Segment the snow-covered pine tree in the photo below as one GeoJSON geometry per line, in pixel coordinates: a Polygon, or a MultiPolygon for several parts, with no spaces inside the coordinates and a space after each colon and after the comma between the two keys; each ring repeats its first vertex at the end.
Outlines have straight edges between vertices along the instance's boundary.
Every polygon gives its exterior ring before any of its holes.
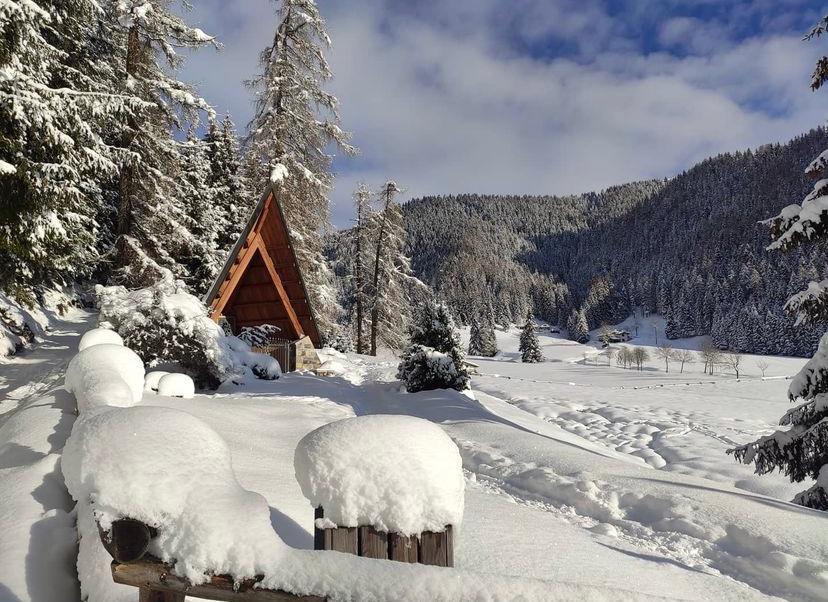
{"type": "Polygon", "coordinates": [[[222,216],[219,208],[215,201],[214,190],[209,184],[211,168],[208,152],[209,147],[206,141],[198,138],[191,129],[186,140],[178,144],[178,174],[176,178],[176,201],[185,211],[182,216],[181,226],[192,235],[182,238],[181,242],[170,250],[177,264],[183,268],[182,278],[195,295],[200,296],[209,288],[221,267],[224,256],[218,249],[218,239],[222,225],[222,216]]]}
{"type": "Polygon", "coordinates": [[[352,276],[354,315],[354,321],[356,336],[356,352],[360,354],[365,353],[366,349],[365,341],[366,311],[368,309],[367,296],[369,256],[369,227],[373,220],[373,210],[370,203],[372,194],[366,183],[360,182],[354,194],[356,213],[354,232],[354,251],[352,259],[353,270],[352,276]]]}
{"type": "Polygon", "coordinates": [[[31,286],[59,283],[89,272],[96,262],[96,208],[103,203],[101,184],[116,173],[119,154],[99,135],[106,124],[114,120],[120,112],[136,109],[134,100],[114,95],[102,83],[106,55],[100,52],[95,26],[98,4],[90,0],[69,2],[3,2],[0,6],[0,146],[0,280],[2,288],[30,296],[31,286]]]}
{"type": "Polygon", "coordinates": [[[195,246],[193,233],[186,227],[186,202],[178,197],[174,179],[177,163],[177,146],[171,130],[184,125],[183,120],[194,124],[202,110],[212,116],[212,110],[204,99],[198,97],[188,85],[176,79],[171,73],[183,62],[176,49],[193,49],[217,43],[200,29],[190,27],[182,18],[172,12],[170,0],[122,0],[105,4],[103,12],[107,35],[115,42],[115,51],[109,60],[115,62],[118,81],[114,83],[122,94],[131,96],[143,103],[143,109],[127,114],[121,123],[116,144],[130,153],[131,159],[121,167],[117,189],[115,275],[117,280],[132,285],[146,284],[161,277],[160,265],[172,269],[176,277],[186,274],[175,258],[185,248],[195,246]]]}
{"type": "Polygon", "coordinates": [[[477,356],[481,355],[483,345],[480,330],[480,325],[477,316],[472,316],[470,323],[470,337],[467,351],[470,356],[477,356]]]}
{"type": "Polygon", "coordinates": [[[544,361],[544,357],[541,350],[540,345],[535,329],[533,318],[530,311],[526,318],[526,322],[522,328],[519,344],[519,350],[521,353],[521,361],[525,363],[539,363],[544,361]]]}
{"type": "Polygon", "coordinates": [[[314,0],[279,0],[278,25],[272,42],[260,55],[261,72],[247,84],[256,92],[255,114],[249,126],[246,157],[250,175],[260,181],[277,176],[280,188],[280,199],[295,246],[299,263],[323,333],[331,329],[341,311],[338,305],[331,270],[323,256],[323,231],[328,227],[329,213],[328,193],[333,182],[332,159],[327,150],[332,144],[348,155],[357,151],[348,143],[349,135],[338,125],[337,98],[323,90],[323,86],[333,76],[323,52],[331,45],[325,23],[314,0]]]}
{"type": "Polygon", "coordinates": [[[238,139],[234,124],[229,115],[225,115],[220,125],[215,120],[211,120],[206,138],[208,147],[207,152],[210,168],[208,183],[218,215],[216,246],[221,263],[237,240],[261,192],[250,186],[242,173],[238,139]]]}
{"type": "MultiPolygon", "coordinates": [[[[783,472],[794,482],[815,478],[815,485],[795,496],[794,503],[816,509],[828,511],[828,332],[822,338],[816,353],[791,382],[788,390],[789,400],[801,402],[781,418],[780,425],[790,427],[729,451],[737,460],[746,463],[753,463],[758,474],[765,474],[778,469],[783,472]]],[[[774,241],[770,248],[786,251],[810,240],[828,237],[828,148],[806,168],[806,174],[817,181],[814,188],[800,204],[790,205],[769,221],[774,241]]],[[[810,283],[807,288],[789,300],[786,309],[797,315],[798,322],[823,322],[828,315],[828,280],[810,283]]],[[[817,90],[828,81],[828,57],[823,57],[818,62],[813,76],[812,89],[817,90]]],[[[825,33],[828,23],[828,14],[812,31],[808,38],[813,38],[825,33]]]]}
{"type": "Polygon", "coordinates": [[[470,377],[465,362],[459,338],[448,310],[445,305],[430,301],[422,305],[416,314],[410,329],[410,342],[403,355],[402,360],[398,367],[397,377],[406,383],[406,387],[409,392],[446,388],[464,390],[469,387],[470,377]]]}
{"type": "Polygon", "coordinates": [[[581,343],[585,343],[589,341],[589,331],[586,316],[583,310],[573,309],[567,321],[566,327],[568,332],[568,339],[581,343]]]}
{"type": "Polygon", "coordinates": [[[370,308],[370,355],[376,355],[379,342],[393,349],[399,349],[404,345],[405,335],[411,315],[411,307],[428,289],[411,274],[410,260],[406,254],[406,236],[400,207],[395,198],[400,189],[394,181],[387,181],[379,192],[381,210],[373,216],[371,281],[368,289],[370,308]]]}

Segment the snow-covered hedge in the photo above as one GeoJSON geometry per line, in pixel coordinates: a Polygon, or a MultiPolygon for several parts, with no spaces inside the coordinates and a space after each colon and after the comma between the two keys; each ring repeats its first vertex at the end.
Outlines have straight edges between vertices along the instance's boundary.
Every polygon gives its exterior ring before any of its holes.
{"type": "Polygon", "coordinates": [[[377,530],[412,535],[427,531],[441,531],[448,525],[458,526],[462,520],[465,485],[460,454],[456,445],[440,427],[428,421],[408,416],[373,415],[346,419],[325,425],[311,432],[300,441],[294,455],[295,474],[304,494],[314,507],[323,506],[326,519],[340,526],[374,526],[377,530]]]}
{"type": "Polygon", "coordinates": [[[150,368],[164,363],[176,363],[192,377],[199,386],[213,389],[226,380],[241,381],[252,375],[261,378],[273,379],[279,377],[281,372],[277,361],[268,356],[251,352],[250,347],[238,338],[226,335],[222,329],[208,317],[207,309],[200,300],[188,293],[167,273],[162,279],[153,286],[135,290],[128,290],[122,286],[96,287],[96,296],[102,325],[111,326],[123,338],[124,344],[135,351],[150,368]]]}
{"type": "Polygon", "coordinates": [[[129,407],[141,400],[143,393],[145,371],[143,362],[137,354],[123,345],[109,344],[99,344],[85,348],[70,361],[65,378],[65,389],[75,395],[79,411],[82,413],[95,407],[110,406],[129,407]]]}

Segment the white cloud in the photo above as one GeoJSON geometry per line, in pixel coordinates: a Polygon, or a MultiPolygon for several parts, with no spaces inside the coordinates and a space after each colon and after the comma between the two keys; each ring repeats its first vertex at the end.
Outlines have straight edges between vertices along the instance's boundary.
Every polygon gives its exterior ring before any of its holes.
{"type": "MultiPolygon", "coordinates": [[[[333,194],[335,224],[347,225],[353,186],[361,178],[376,186],[391,177],[408,189],[408,196],[465,192],[518,193],[573,193],[638,179],[672,175],[711,154],[789,138],[822,122],[826,100],[807,91],[810,68],[819,46],[803,44],[795,35],[765,34],[739,42],[727,39],[725,28],[678,20],[665,21],[658,31],[665,47],[681,43],[690,54],[679,58],[666,52],[641,52],[630,39],[617,35],[620,29],[595,0],[579,2],[586,10],[566,21],[556,17],[570,2],[528,2],[510,25],[529,42],[551,35],[564,40],[593,33],[595,39],[570,57],[539,58],[515,52],[491,28],[503,6],[493,1],[437,3],[427,19],[402,9],[400,17],[380,1],[325,4],[334,45],[331,59],[336,77],[329,88],[340,97],[344,125],[363,152],[359,159],[336,161],[340,174],[333,194]]],[[[228,3],[210,0],[197,15],[204,30],[218,33],[226,48],[218,57],[205,53],[193,57],[186,76],[201,81],[204,93],[222,111],[230,107],[241,127],[250,114],[249,97],[239,82],[254,73],[257,53],[268,42],[275,25],[272,4],[250,0],[228,3]]]]}

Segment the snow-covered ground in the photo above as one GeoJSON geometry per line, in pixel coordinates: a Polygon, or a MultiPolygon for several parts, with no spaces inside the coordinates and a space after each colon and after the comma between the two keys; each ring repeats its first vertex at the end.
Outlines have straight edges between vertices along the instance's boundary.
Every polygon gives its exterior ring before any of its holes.
{"type": "MultiPolygon", "coordinates": [[[[261,493],[269,502],[273,527],[287,544],[301,548],[312,548],[313,511],[294,477],[293,458],[298,440],[318,426],[353,415],[406,414],[437,422],[460,447],[466,478],[465,518],[456,540],[456,567],[488,573],[540,579],[552,582],[606,588],[606,600],[618,598],[617,590],[687,600],[736,600],[755,599],[824,600],[828,585],[828,515],[791,505],[786,501],[806,484],[791,486],[783,476],[754,477],[750,469],[735,463],[723,450],[770,430],[787,407],[785,377],[795,373],[805,360],[770,357],[766,381],[746,357],[746,375],[704,375],[699,364],[666,374],[655,359],[641,372],[583,361],[598,349],[540,334],[547,363],[532,365],[516,363],[517,331],[498,332],[501,357],[479,361],[481,374],[473,379],[474,396],[447,391],[405,394],[394,379],[394,361],[353,356],[336,360],[340,377],[288,374],[278,381],[259,381],[240,390],[180,399],[145,393],[142,405],[170,407],[192,413],[218,432],[231,448],[233,467],[242,487],[261,493]]],[[[54,471],[33,466],[49,457],[53,465],[71,422],[48,396],[49,383],[33,385],[50,414],[18,444],[38,454],[11,454],[31,479],[15,485],[0,471],[1,529],[12,520],[5,501],[27,508],[29,521],[12,541],[26,550],[10,550],[6,540],[0,544],[0,566],[15,568],[7,575],[0,571],[0,600],[49,600],[38,589],[36,576],[49,568],[72,580],[66,566],[67,505],[58,490],[42,505],[37,489],[54,471]],[[48,521],[59,526],[48,531],[63,554],[32,554],[33,524],[48,521]],[[37,564],[43,555],[54,565],[37,564]]],[[[53,358],[20,375],[20,382],[42,382],[42,376],[62,371],[66,360],[63,350],[41,350],[53,358]]],[[[7,424],[0,426],[0,459],[8,455],[8,423],[24,421],[26,405],[18,399],[0,407],[7,424]]],[[[67,588],[58,600],[77,600],[77,589],[67,588]]]]}

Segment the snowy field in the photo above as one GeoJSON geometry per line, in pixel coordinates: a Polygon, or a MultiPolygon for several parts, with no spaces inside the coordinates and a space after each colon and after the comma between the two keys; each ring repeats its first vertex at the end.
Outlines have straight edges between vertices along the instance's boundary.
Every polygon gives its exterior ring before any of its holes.
{"type": "MultiPolygon", "coordinates": [[[[460,447],[466,479],[465,517],[456,539],[456,567],[498,575],[518,576],[599,589],[600,599],[615,600],[624,592],[683,600],[825,600],[828,589],[828,516],[786,502],[807,484],[791,486],[782,475],[759,477],[724,453],[724,449],[770,431],[787,407],[785,377],[794,374],[805,360],[769,357],[766,380],[746,356],[742,379],[729,374],[704,375],[698,363],[666,374],[655,359],[641,372],[583,360],[600,350],[539,333],[547,362],[534,365],[516,363],[517,331],[497,332],[502,355],[490,360],[472,358],[481,367],[470,396],[446,391],[406,394],[394,379],[395,361],[354,356],[337,360],[341,375],[332,378],[290,373],[276,382],[258,382],[241,390],[178,399],[146,394],[141,405],[171,407],[192,413],[218,432],[231,448],[233,466],[242,486],[265,496],[270,506],[271,524],[285,542],[296,548],[312,548],[313,511],[294,477],[293,458],[298,440],[318,426],[353,415],[407,413],[439,424],[460,447]]],[[[40,348],[0,367],[0,385],[4,399],[0,407],[0,527],[6,535],[0,549],[0,601],[78,600],[80,593],[73,583],[71,506],[56,477],[55,464],[72,423],[59,376],[91,317],[80,315],[65,323],[40,348]]],[[[126,589],[118,599],[136,600],[136,590],[126,589]]]]}

